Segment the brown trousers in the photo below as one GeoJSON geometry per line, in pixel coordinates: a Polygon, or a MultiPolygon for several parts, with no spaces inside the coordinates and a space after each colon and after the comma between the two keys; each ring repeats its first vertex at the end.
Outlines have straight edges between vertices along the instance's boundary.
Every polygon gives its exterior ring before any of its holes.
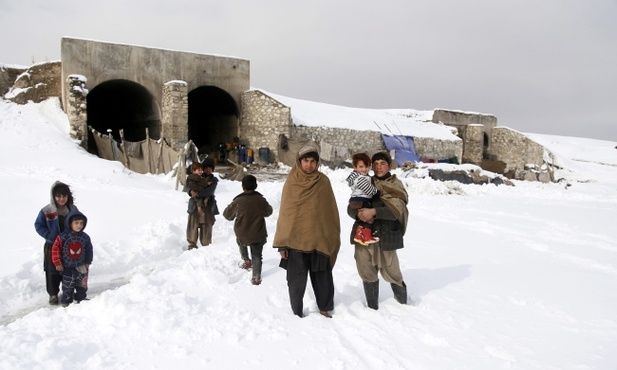
{"type": "Polygon", "coordinates": [[[365,282],[370,283],[378,281],[378,271],[382,276],[387,282],[403,287],[403,276],[400,267],[398,256],[396,250],[392,251],[383,251],[378,247],[379,243],[364,246],[356,244],[354,256],[359,276],[365,282]]]}
{"type": "Polygon", "coordinates": [[[198,237],[202,246],[208,246],[212,241],[212,233],[213,225],[215,222],[215,218],[208,208],[209,207],[204,207],[205,215],[201,217],[197,210],[188,215],[187,228],[186,235],[189,249],[196,248],[198,237]]]}

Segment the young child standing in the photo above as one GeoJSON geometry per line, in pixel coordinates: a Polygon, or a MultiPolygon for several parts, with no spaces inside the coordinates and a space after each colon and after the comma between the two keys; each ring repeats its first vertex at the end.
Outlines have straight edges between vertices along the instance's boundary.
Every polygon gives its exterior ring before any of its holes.
{"type": "MultiPolygon", "coordinates": [[[[367,208],[371,208],[371,200],[374,195],[378,194],[378,189],[372,185],[371,179],[368,173],[371,166],[371,161],[367,154],[363,153],[357,153],[352,156],[352,162],[354,169],[346,179],[348,184],[352,189],[352,193],[349,202],[350,207],[354,209],[367,208]]],[[[368,223],[360,223],[354,233],[354,241],[365,246],[379,241],[372,229],[372,225],[368,223]]]]}
{"type": "MultiPolygon", "coordinates": [[[[198,162],[191,163],[191,174],[187,178],[187,188],[198,193],[212,184],[207,179],[203,177],[204,169],[204,165],[198,162]]],[[[203,216],[204,214],[204,208],[208,203],[208,199],[191,197],[189,201],[187,213],[193,213],[197,209],[200,215],[203,216]]]]}
{"type": "Polygon", "coordinates": [[[230,221],[234,220],[234,230],[241,257],[243,261],[241,267],[248,270],[252,267],[252,276],[251,283],[258,286],[261,282],[262,260],[263,247],[267,240],[267,234],[265,218],[271,215],[273,211],[272,207],[267,201],[259,192],[255,191],[257,184],[256,178],[252,175],[247,175],[242,180],[242,186],[243,192],[234,198],[224,211],[223,216],[230,221]],[[251,257],[249,260],[248,251],[250,246],[251,257]]]}
{"type": "Polygon", "coordinates": [[[62,294],[60,302],[64,308],[75,300],[78,303],[86,298],[89,268],[92,262],[93,256],[93,247],[89,236],[84,232],[87,222],[87,217],[80,212],[76,210],[69,212],[65,220],[65,229],[55,240],[52,247],[52,260],[57,270],[62,273],[62,294]]]}
{"type": "Polygon", "coordinates": [[[70,187],[66,184],[59,181],[55,181],[50,190],[50,203],[41,209],[36,219],[34,224],[36,232],[45,239],[44,250],[44,268],[46,279],[46,289],[49,296],[49,304],[56,305],[59,303],[58,296],[62,279],[61,273],[57,271],[52,261],[51,254],[52,246],[56,238],[65,229],[65,219],[69,212],[78,209],[74,204],[74,199],[70,187]]]}

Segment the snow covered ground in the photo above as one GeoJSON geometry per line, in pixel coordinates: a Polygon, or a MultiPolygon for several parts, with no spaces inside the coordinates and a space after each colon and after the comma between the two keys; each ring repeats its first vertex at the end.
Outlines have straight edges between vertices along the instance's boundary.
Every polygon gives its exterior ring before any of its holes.
{"type": "MultiPolygon", "coordinates": [[[[343,245],[334,272],[336,294],[333,320],[319,316],[310,285],[305,296],[305,319],[291,315],[284,273],[278,266],[278,253],[266,243],[262,286],[250,285],[250,273],[238,268],[239,257],[231,223],[218,216],[212,246],[187,252],[185,237],[187,195],[174,189],[175,179],[164,175],[141,175],[124,169],[120,163],[102,160],[82,150],[69,137],[67,119],[55,98],[42,103],[19,106],[0,99],[0,184],[6,206],[0,217],[3,235],[0,266],[0,369],[126,369],[131,368],[248,369],[617,369],[617,146],[615,142],[555,136],[529,135],[553,151],[564,169],[556,175],[565,182],[548,184],[515,181],[515,186],[471,185],[417,178],[410,172],[395,171],[405,182],[410,196],[410,222],[400,259],[412,304],[403,307],[394,300],[389,285],[381,281],[380,310],[366,308],[361,282],[355,270],[352,247],[347,241],[352,222],[344,212],[349,194],[345,181],[347,171],[322,169],[331,179],[340,209],[343,245]],[[94,261],[91,267],[89,301],[64,308],[48,306],[42,267],[42,241],[32,226],[38,211],[49,202],[50,185],[57,179],[72,185],[78,208],[90,218],[86,230],[94,244],[94,261]]],[[[266,221],[271,239],[274,235],[283,181],[260,182],[258,188],[276,210],[266,221]]],[[[217,193],[219,208],[224,208],[241,190],[239,182],[220,180],[217,193]]]]}

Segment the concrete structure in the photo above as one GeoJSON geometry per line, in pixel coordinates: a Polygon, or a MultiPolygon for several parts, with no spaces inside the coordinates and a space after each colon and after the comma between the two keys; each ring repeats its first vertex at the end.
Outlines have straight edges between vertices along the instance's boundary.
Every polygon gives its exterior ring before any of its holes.
{"type": "MultiPolygon", "coordinates": [[[[93,41],[68,38],[63,38],[61,44],[61,58],[62,102],[65,111],[70,112],[71,81],[81,80],[87,92],[86,123],[104,134],[110,128],[114,137],[119,139],[119,130],[123,128],[126,141],[144,140],[146,127],[152,139],[158,139],[163,132],[173,149],[180,149],[189,139],[207,153],[216,149],[219,143],[229,142],[231,138],[238,135],[241,94],[250,88],[249,61],[240,59],[93,41]]],[[[84,146],[93,151],[86,139],[77,137],[84,141],[84,146]]]]}
{"type": "Polygon", "coordinates": [[[456,128],[458,132],[458,136],[463,140],[463,151],[461,159],[461,163],[470,163],[480,166],[490,148],[490,139],[493,128],[497,126],[497,117],[493,115],[442,109],[434,109],[432,122],[437,123],[442,123],[456,128]]]}
{"type": "MultiPolygon", "coordinates": [[[[493,115],[436,109],[433,118],[434,123],[440,122],[458,129],[458,134],[463,140],[463,148],[462,163],[471,163],[494,172],[506,174],[510,177],[520,179],[530,178],[529,172],[531,168],[539,169],[544,162],[544,148],[517,131],[504,127],[497,127],[497,118],[493,115]]],[[[532,175],[536,177],[544,177],[532,175]]]]}
{"type": "MultiPolygon", "coordinates": [[[[351,153],[366,150],[385,149],[380,132],[356,130],[322,126],[307,127],[293,122],[292,108],[258,90],[250,90],[250,73],[248,60],[67,38],[61,41],[61,61],[35,64],[26,70],[14,68],[0,68],[0,89],[6,98],[21,104],[31,101],[39,102],[51,96],[59,96],[70,123],[72,137],[81,140],[82,145],[93,153],[97,152],[96,144],[87,138],[92,134],[86,127],[90,126],[102,133],[110,132],[118,140],[122,129],[126,141],[140,141],[146,138],[146,128],[151,139],[163,137],[173,149],[180,150],[191,139],[202,152],[217,157],[219,144],[228,143],[235,137],[240,137],[240,142],[253,150],[255,162],[262,163],[277,161],[279,140],[283,135],[290,140],[313,140],[334,149],[329,164],[337,166],[351,153]],[[268,159],[260,158],[261,149],[267,149],[268,159]],[[12,87],[8,86],[12,78],[16,78],[12,87]]],[[[441,140],[429,137],[413,137],[418,156],[436,160],[458,158],[463,163],[472,163],[486,169],[516,178],[546,178],[537,172],[544,162],[544,149],[522,134],[504,127],[498,127],[495,115],[440,109],[433,111],[432,122],[455,127],[461,140],[441,140]]]]}

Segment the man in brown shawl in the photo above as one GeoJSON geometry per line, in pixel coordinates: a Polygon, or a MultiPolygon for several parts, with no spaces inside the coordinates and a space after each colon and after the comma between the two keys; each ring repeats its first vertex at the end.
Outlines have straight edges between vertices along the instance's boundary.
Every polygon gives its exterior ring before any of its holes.
{"type": "Polygon", "coordinates": [[[355,219],[350,239],[351,244],[355,244],[355,251],[354,255],[358,272],[363,282],[368,307],[378,310],[379,287],[378,271],[386,281],[390,283],[396,300],[402,304],[407,304],[407,288],[402,275],[396,250],[404,247],[403,237],[407,228],[408,212],[407,206],[408,195],[402,182],[394,175],[390,173],[391,159],[387,152],[377,152],[372,158],[374,175],[373,180],[375,186],[380,192],[382,196],[375,196],[372,201],[373,208],[354,209],[348,206],[347,212],[349,216],[355,219]],[[373,228],[379,231],[380,238],[379,242],[365,246],[353,241],[356,228],[360,222],[368,222],[373,224],[373,228]]]}
{"type": "Polygon", "coordinates": [[[292,310],[295,315],[303,317],[303,298],[307,283],[308,273],[320,313],[326,317],[331,317],[330,312],[334,307],[334,288],[332,272],[340,247],[340,220],[337,206],[331,185],[327,176],[317,170],[319,156],[317,148],[311,144],[299,149],[296,162],[290,171],[283,188],[280,208],[276,231],[273,242],[273,247],[278,248],[281,255],[281,266],[287,270],[287,282],[292,310]]]}

